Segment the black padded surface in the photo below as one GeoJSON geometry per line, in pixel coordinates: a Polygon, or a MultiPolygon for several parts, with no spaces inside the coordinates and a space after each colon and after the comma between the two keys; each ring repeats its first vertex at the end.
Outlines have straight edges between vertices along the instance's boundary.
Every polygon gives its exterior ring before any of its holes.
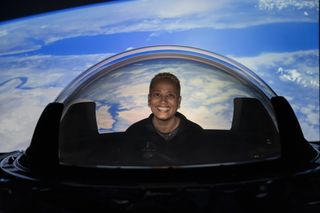
{"type": "Polygon", "coordinates": [[[253,132],[271,132],[276,133],[277,131],[275,126],[268,112],[261,102],[254,98],[234,98],[234,109],[232,125],[231,130],[236,131],[240,131],[244,132],[248,131],[253,132]]]}
{"type": "Polygon", "coordinates": [[[22,159],[23,162],[29,164],[29,166],[41,169],[50,169],[54,166],[58,166],[58,149],[59,133],[59,129],[60,121],[64,105],[60,103],[49,103],[46,107],[42,113],[35,128],[33,136],[31,142],[30,146],[25,150],[25,155],[22,159]]]}
{"type": "Polygon", "coordinates": [[[106,164],[107,161],[111,163],[117,161],[118,155],[119,143],[122,141],[123,133],[117,133],[99,134],[97,127],[96,116],[96,106],[94,102],[83,102],[71,105],[61,121],[60,147],[59,154],[60,162],[75,165],[95,165],[106,164]]]}
{"type": "MultiPolygon", "coordinates": [[[[189,155],[196,159],[191,159],[194,163],[233,163],[259,160],[280,157],[280,145],[277,132],[272,120],[260,101],[250,98],[237,98],[234,102],[234,117],[231,130],[204,130],[203,134],[195,138],[199,138],[198,145],[189,155]]],[[[127,148],[126,143],[130,143],[130,138],[126,137],[124,132],[99,134],[97,128],[95,110],[95,103],[91,102],[84,102],[73,104],[63,118],[61,124],[60,149],[60,161],[66,164],[86,166],[105,165],[118,165],[122,162],[126,162],[126,156],[130,156],[131,149],[127,148]]],[[[184,159],[180,162],[191,162],[189,159],[184,159]]],[[[143,159],[137,162],[149,163],[143,159]]],[[[185,147],[179,147],[180,152],[185,147]]],[[[157,163],[161,166],[161,161],[157,163]]]]}
{"type": "Polygon", "coordinates": [[[275,110],[276,117],[278,123],[282,149],[282,159],[292,164],[308,162],[313,159],[319,154],[314,149],[304,137],[303,133],[297,118],[293,110],[287,100],[282,96],[272,97],[271,102],[275,110]]]}

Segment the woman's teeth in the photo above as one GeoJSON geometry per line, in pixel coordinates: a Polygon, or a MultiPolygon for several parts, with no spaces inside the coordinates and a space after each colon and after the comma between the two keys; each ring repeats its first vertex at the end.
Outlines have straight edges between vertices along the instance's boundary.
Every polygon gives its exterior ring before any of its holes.
{"type": "Polygon", "coordinates": [[[158,107],[157,109],[162,112],[165,112],[169,110],[169,108],[167,107],[158,107]]]}

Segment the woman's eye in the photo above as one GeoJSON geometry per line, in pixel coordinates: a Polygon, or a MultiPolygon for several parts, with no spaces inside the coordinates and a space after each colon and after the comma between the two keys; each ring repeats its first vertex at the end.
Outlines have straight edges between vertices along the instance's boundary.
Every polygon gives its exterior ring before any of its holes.
{"type": "Polygon", "coordinates": [[[174,99],[176,97],[175,94],[168,94],[167,98],[168,97],[170,99],[174,99]]]}
{"type": "Polygon", "coordinates": [[[160,97],[160,93],[153,93],[152,96],[156,98],[160,97]]]}

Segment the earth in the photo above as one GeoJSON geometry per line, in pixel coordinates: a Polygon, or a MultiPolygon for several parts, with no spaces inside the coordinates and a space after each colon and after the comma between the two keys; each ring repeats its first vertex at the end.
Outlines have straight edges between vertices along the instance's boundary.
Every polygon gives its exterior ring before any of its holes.
{"type": "MultiPolygon", "coordinates": [[[[164,1],[151,0],[147,1],[120,1],[93,5],[0,22],[0,139],[0,151],[4,152],[28,148],[35,125],[42,111],[47,104],[54,101],[61,91],[77,76],[90,67],[109,57],[134,48],[156,45],[184,45],[203,49],[223,55],[241,63],[257,74],[278,94],[287,98],[295,111],[306,139],[310,141],[320,140],[319,109],[319,2],[307,0],[231,1],[226,0],[217,2],[208,0],[194,1],[164,1]]],[[[122,79],[119,75],[116,80],[105,85],[106,92],[101,97],[98,112],[108,119],[98,122],[101,131],[122,131],[132,122],[148,114],[146,94],[148,78],[166,67],[158,67],[158,69],[150,70],[146,78],[141,78],[142,73],[133,75],[136,79],[122,79]],[[140,113],[133,113],[129,105],[133,100],[131,95],[135,95],[134,103],[140,113]],[[110,101],[117,96],[118,102],[110,101]],[[102,102],[109,99],[108,103],[102,102]],[[118,90],[113,88],[123,88],[118,90]]],[[[198,106],[197,114],[188,113],[190,118],[209,128],[216,128],[218,122],[221,128],[229,128],[231,112],[223,109],[229,106],[230,102],[220,106],[221,112],[214,111],[214,119],[208,120],[204,119],[216,100],[205,96],[201,91],[210,89],[210,82],[204,83],[206,79],[202,71],[195,79],[191,74],[181,79],[183,87],[183,103],[187,103],[180,109],[185,113],[198,106]],[[207,105],[197,106],[198,101],[207,101],[207,105]],[[189,93],[196,93],[191,100],[189,93]]],[[[178,74],[182,67],[181,63],[173,72],[178,74]]],[[[244,87],[237,92],[249,93],[244,87]]],[[[216,90],[217,94],[222,91],[216,90]]]]}

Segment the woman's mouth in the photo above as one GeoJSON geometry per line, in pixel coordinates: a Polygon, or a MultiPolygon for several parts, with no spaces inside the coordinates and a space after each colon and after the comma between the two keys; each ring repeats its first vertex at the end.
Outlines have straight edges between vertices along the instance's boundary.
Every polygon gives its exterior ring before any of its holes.
{"type": "Polygon", "coordinates": [[[157,110],[161,112],[165,112],[169,111],[170,108],[168,107],[157,107],[157,110]]]}

